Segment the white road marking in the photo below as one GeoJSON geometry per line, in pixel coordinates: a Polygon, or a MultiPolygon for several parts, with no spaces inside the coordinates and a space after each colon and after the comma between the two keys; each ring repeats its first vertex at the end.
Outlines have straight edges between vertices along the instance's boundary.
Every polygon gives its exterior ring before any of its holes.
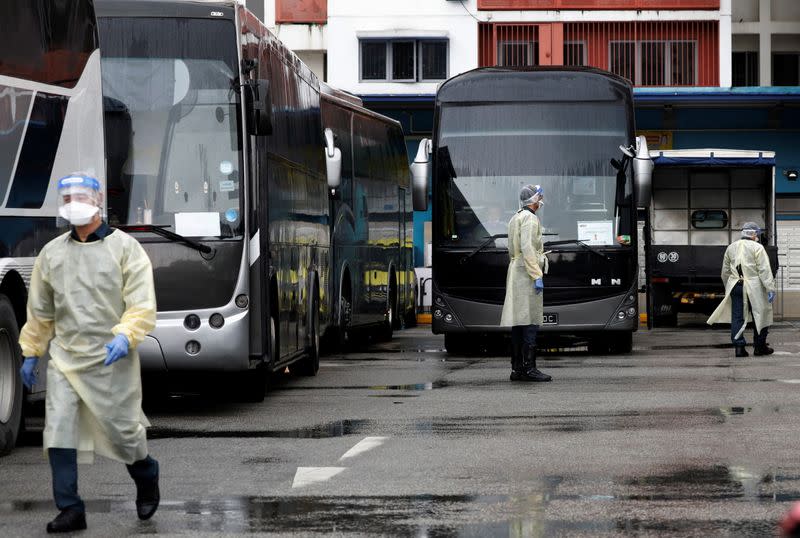
{"type": "Polygon", "coordinates": [[[366,437],[355,445],[343,455],[341,456],[340,461],[349,458],[351,458],[382,445],[389,437],[366,437]]]}
{"type": "Polygon", "coordinates": [[[793,355],[795,354],[787,351],[775,351],[774,354],[777,355],[793,355]]]}
{"type": "Polygon", "coordinates": [[[346,470],[346,467],[298,467],[293,481],[292,488],[302,487],[313,484],[326,481],[346,470]]]}

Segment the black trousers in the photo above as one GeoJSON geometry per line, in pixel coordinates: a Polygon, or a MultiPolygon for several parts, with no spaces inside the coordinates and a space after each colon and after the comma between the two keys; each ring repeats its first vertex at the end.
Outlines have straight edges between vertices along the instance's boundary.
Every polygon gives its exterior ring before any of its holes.
{"type": "Polygon", "coordinates": [[[519,346],[527,345],[532,347],[536,347],[536,342],[539,326],[540,325],[521,325],[517,326],[512,326],[512,345],[519,346]]]}

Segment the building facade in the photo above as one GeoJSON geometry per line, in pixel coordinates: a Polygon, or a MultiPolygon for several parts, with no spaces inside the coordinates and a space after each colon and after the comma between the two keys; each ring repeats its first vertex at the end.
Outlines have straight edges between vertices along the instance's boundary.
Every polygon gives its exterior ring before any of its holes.
{"type": "MultiPolygon", "coordinates": [[[[666,149],[713,147],[772,150],[776,152],[781,281],[785,289],[800,293],[800,185],[795,176],[800,167],[800,0],[403,0],[263,0],[264,20],[317,74],[332,85],[359,95],[369,106],[402,122],[412,156],[420,139],[431,135],[433,98],[439,84],[448,78],[480,66],[586,65],[608,70],[628,78],[635,86],[637,128],[648,137],[651,147],[666,149]]],[[[429,215],[415,214],[415,260],[423,264],[429,215]]],[[[800,317],[800,303],[796,312],[788,308],[785,313],[800,317]]]]}

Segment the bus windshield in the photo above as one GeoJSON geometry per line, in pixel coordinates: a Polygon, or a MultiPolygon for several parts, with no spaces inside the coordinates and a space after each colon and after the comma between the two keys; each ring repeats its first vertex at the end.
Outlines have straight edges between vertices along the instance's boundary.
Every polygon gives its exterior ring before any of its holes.
{"type": "Polygon", "coordinates": [[[100,33],[108,164],[108,212],[111,225],[142,224],[168,225],[178,234],[205,237],[236,237],[243,235],[241,170],[242,166],[236,81],[238,77],[236,32],[232,21],[170,18],[120,18],[100,18],[100,33]]]}
{"type": "MultiPolygon", "coordinates": [[[[629,208],[616,208],[617,177],[609,160],[622,157],[618,146],[630,144],[627,112],[622,102],[525,102],[443,105],[440,111],[439,136],[437,159],[437,194],[442,210],[437,240],[443,245],[477,247],[493,236],[506,233],[508,221],[519,208],[518,195],[520,188],[527,184],[540,184],[544,187],[545,203],[537,213],[543,223],[544,241],[580,240],[590,245],[620,247],[617,236],[631,234],[629,208]]],[[[633,184],[629,174],[625,186],[626,199],[630,199],[633,184]]],[[[494,248],[507,248],[506,238],[495,238],[494,248]]]]}

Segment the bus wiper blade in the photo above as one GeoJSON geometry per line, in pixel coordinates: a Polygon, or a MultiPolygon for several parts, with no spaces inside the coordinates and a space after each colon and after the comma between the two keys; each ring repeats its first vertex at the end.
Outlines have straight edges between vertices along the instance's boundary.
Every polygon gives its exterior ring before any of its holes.
{"type": "Polygon", "coordinates": [[[115,226],[125,232],[147,232],[154,233],[175,242],[181,243],[204,254],[209,254],[213,252],[213,248],[190,239],[181,235],[164,229],[170,225],[137,224],[133,225],[115,226]]]}
{"type": "Polygon", "coordinates": [[[488,237],[482,244],[477,247],[472,251],[460,259],[459,263],[463,264],[467,261],[472,257],[481,251],[485,248],[496,239],[505,238],[509,236],[506,234],[497,234],[488,237]]]}
{"type": "Polygon", "coordinates": [[[584,241],[576,239],[568,239],[570,240],[551,241],[545,242],[544,245],[546,247],[564,245],[571,244],[575,244],[591,252],[596,255],[601,257],[606,260],[610,260],[610,257],[584,242],[584,241]]]}

